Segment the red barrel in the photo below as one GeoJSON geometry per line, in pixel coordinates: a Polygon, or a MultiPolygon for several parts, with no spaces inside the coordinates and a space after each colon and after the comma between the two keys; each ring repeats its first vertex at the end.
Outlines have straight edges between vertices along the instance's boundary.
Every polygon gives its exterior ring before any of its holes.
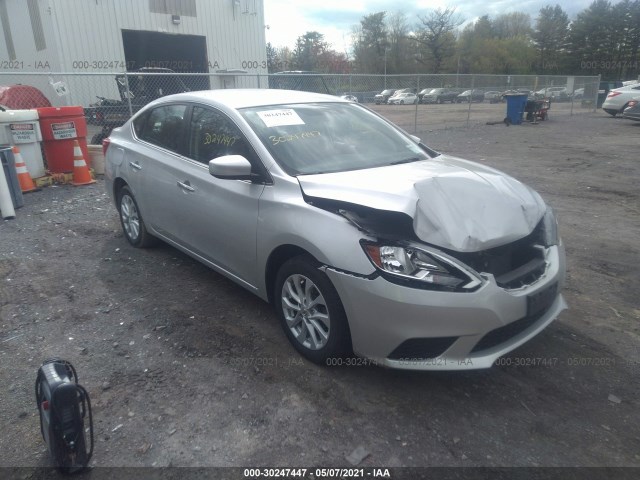
{"type": "Polygon", "coordinates": [[[74,140],[78,140],[85,160],[88,165],[89,159],[86,141],[87,129],[83,106],[69,106],[65,107],[51,107],[37,108],[48,170],[54,173],[63,173],[72,172],[74,167],[74,140]]]}

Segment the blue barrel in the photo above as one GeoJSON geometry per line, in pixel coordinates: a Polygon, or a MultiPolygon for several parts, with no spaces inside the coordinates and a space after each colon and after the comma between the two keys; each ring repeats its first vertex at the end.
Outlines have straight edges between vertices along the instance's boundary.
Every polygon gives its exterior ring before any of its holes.
{"type": "Polygon", "coordinates": [[[506,96],[507,112],[504,121],[507,125],[513,124],[514,125],[518,125],[522,123],[527,99],[527,94],[507,94],[506,96]]]}

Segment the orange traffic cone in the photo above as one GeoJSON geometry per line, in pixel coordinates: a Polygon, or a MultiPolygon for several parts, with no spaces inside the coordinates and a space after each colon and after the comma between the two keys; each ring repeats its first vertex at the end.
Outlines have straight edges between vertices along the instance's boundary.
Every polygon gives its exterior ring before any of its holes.
{"type": "Polygon", "coordinates": [[[76,186],[91,184],[96,182],[92,177],[88,167],[83,156],[80,146],[77,140],[74,140],[74,167],[72,183],[75,187],[76,186]]]}
{"type": "Polygon", "coordinates": [[[12,149],[14,155],[16,171],[21,189],[22,192],[25,193],[34,191],[38,190],[28,171],[19,149],[17,146],[13,146],[12,149]]]}

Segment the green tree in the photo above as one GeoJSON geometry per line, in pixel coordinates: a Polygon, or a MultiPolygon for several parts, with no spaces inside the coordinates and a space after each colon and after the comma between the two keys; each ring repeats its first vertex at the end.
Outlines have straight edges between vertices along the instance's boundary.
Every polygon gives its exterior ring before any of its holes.
{"type": "Polygon", "coordinates": [[[492,21],[487,15],[481,17],[473,24],[467,25],[459,36],[457,44],[458,68],[459,73],[510,74],[530,74],[535,60],[535,51],[530,38],[530,18],[524,14],[516,13],[501,15],[492,21]]]}
{"type": "Polygon", "coordinates": [[[537,63],[537,73],[544,74],[551,70],[562,71],[565,63],[561,61],[566,55],[567,40],[569,31],[569,20],[568,16],[559,5],[554,6],[548,5],[540,9],[532,36],[536,48],[538,60],[537,63]]]}
{"type": "Polygon", "coordinates": [[[283,70],[281,61],[279,57],[278,52],[272,45],[269,41],[266,46],[267,63],[268,73],[274,73],[283,70]]]}
{"type": "Polygon", "coordinates": [[[392,74],[413,73],[415,69],[415,63],[412,53],[412,45],[409,36],[410,27],[406,15],[401,12],[397,12],[390,15],[386,23],[388,44],[387,61],[387,72],[392,74]]]}
{"type": "Polygon", "coordinates": [[[575,21],[570,25],[569,40],[570,55],[569,68],[575,72],[586,74],[602,73],[605,77],[612,75],[606,65],[610,65],[619,46],[617,42],[618,33],[614,30],[619,28],[615,23],[615,16],[611,3],[607,0],[595,0],[588,8],[579,13],[575,21]],[[592,66],[597,67],[592,70],[592,66]]]}
{"type": "Polygon", "coordinates": [[[329,48],[328,44],[324,39],[324,35],[316,31],[310,31],[298,37],[292,55],[292,65],[295,70],[316,71],[318,66],[318,60],[329,48]]]}
{"type": "Polygon", "coordinates": [[[532,32],[531,23],[531,17],[527,14],[520,12],[512,12],[497,16],[492,22],[493,31],[496,38],[501,39],[506,39],[519,37],[522,38],[529,38],[532,32]]]}
{"type": "Polygon", "coordinates": [[[366,15],[360,20],[360,24],[354,27],[353,36],[353,48],[354,60],[358,70],[363,73],[383,73],[387,53],[389,48],[389,44],[387,28],[385,20],[386,16],[386,12],[383,11],[366,15]]]}

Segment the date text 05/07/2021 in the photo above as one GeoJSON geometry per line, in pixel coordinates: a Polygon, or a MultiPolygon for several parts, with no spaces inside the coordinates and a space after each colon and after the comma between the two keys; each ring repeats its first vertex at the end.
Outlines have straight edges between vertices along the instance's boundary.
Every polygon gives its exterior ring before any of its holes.
{"type": "Polygon", "coordinates": [[[245,468],[243,471],[243,476],[250,479],[267,478],[294,478],[298,479],[305,478],[334,478],[338,479],[351,478],[382,478],[393,479],[390,469],[377,467],[359,468],[303,468],[283,467],[281,468],[245,468]]]}

